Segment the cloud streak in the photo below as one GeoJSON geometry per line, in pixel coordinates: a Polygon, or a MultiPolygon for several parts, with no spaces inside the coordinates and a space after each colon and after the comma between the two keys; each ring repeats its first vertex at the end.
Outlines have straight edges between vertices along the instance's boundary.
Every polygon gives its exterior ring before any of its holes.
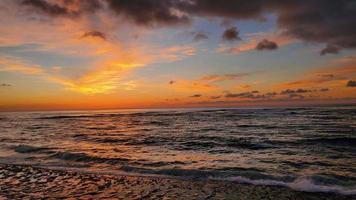
{"type": "Polygon", "coordinates": [[[200,81],[209,82],[217,82],[228,81],[240,79],[244,77],[250,75],[247,73],[234,73],[236,74],[232,74],[216,75],[217,74],[207,75],[200,78],[200,81]]]}
{"type": "Polygon", "coordinates": [[[4,83],[0,84],[0,87],[11,87],[13,85],[9,84],[4,83]]]}
{"type": "Polygon", "coordinates": [[[43,74],[44,71],[43,68],[37,65],[26,64],[22,61],[15,58],[7,57],[0,57],[0,71],[4,71],[17,72],[21,73],[34,75],[43,74]]]}

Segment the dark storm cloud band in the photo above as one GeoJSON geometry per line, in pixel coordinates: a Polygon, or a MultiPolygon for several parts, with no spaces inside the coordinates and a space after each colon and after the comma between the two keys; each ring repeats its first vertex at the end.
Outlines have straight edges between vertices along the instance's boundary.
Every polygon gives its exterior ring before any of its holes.
{"type": "Polygon", "coordinates": [[[54,0],[50,1],[44,0],[17,0],[21,2],[22,3],[21,4],[26,6],[30,6],[40,11],[44,14],[54,17],[60,16],[67,17],[79,17],[81,14],[86,13],[93,12],[103,7],[100,0],[87,0],[83,1],[73,0],[54,0]],[[73,9],[74,6],[77,9],[73,9]]]}
{"type": "Polygon", "coordinates": [[[297,1],[293,0],[251,0],[247,1],[243,0],[176,0],[90,0],[86,1],[68,0],[54,0],[50,1],[42,0],[21,0],[22,5],[31,6],[45,14],[52,16],[79,16],[84,13],[91,13],[97,9],[103,8],[105,4],[116,14],[127,18],[137,24],[142,25],[174,25],[190,23],[194,16],[205,17],[218,17],[228,19],[240,19],[238,20],[253,19],[258,20],[263,19],[266,14],[275,14],[277,17],[277,24],[284,34],[307,42],[320,43],[326,44],[326,48],[320,52],[323,55],[330,53],[336,53],[342,49],[351,49],[356,48],[356,30],[354,26],[356,23],[356,2],[351,0],[301,0],[297,1]],[[72,4],[78,5],[74,11],[69,8],[72,4]]]}

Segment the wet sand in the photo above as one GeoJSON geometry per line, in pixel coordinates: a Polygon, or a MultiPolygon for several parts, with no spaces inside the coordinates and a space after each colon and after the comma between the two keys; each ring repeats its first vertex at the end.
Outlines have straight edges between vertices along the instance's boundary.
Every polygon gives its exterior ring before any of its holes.
{"type": "Polygon", "coordinates": [[[182,199],[186,200],[193,199],[277,199],[281,200],[288,199],[324,199],[328,200],[335,199],[355,199],[355,196],[347,196],[331,193],[312,193],[297,191],[282,187],[272,186],[259,186],[221,181],[184,180],[167,178],[114,175],[107,174],[89,173],[75,171],[47,169],[28,166],[0,164],[0,199],[86,199],[173,199],[171,200],[182,199]]]}

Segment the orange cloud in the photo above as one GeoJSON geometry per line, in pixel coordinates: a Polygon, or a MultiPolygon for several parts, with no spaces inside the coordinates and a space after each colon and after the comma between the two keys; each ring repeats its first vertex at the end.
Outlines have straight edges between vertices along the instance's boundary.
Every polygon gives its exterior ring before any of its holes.
{"type": "MultiPolygon", "coordinates": [[[[110,61],[106,63],[99,63],[97,67],[90,71],[81,75],[75,79],[68,78],[60,74],[62,68],[58,66],[52,68],[48,68],[37,65],[32,65],[20,60],[16,58],[12,58],[0,57],[0,71],[6,71],[13,72],[38,76],[51,82],[57,83],[62,85],[66,88],[70,90],[75,91],[86,94],[105,93],[109,92],[119,86],[123,86],[122,84],[118,83],[120,79],[132,69],[144,65],[139,63],[134,63],[129,60],[110,61]]],[[[131,86],[126,85],[122,88],[133,88],[132,83],[131,86]]]]}
{"type": "Polygon", "coordinates": [[[208,75],[195,79],[190,80],[184,79],[179,79],[170,81],[168,85],[173,88],[181,92],[211,92],[216,91],[222,89],[222,86],[217,84],[229,81],[234,81],[239,80],[248,75],[247,73],[237,73],[235,74],[228,74],[218,75],[216,74],[208,75]]]}
{"type": "Polygon", "coordinates": [[[307,71],[303,78],[298,79],[293,81],[282,83],[276,86],[276,88],[281,90],[285,89],[310,88],[329,88],[329,90],[323,95],[329,98],[337,98],[356,97],[356,92],[351,92],[353,90],[346,87],[347,82],[350,80],[355,79],[356,75],[356,59],[351,59],[338,59],[333,62],[331,66],[326,67],[322,67],[312,70],[307,71]]]}
{"type": "MultiPolygon", "coordinates": [[[[87,58],[95,61],[84,67],[80,66],[83,70],[78,70],[79,66],[67,66],[64,74],[61,66],[42,66],[34,64],[29,64],[21,58],[13,58],[9,59],[1,58],[0,63],[0,70],[27,74],[38,75],[49,81],[63,85],[67,89],[85,94],[104,93],[109,93],[118,88],[134,88],[134,86],[122,85],[121,79],[133,70],[151,63],[162,62],[173,62],[192,56],[196,53],[195,47],[188,45],[182,45],[163,48],[164,47],[154,47],[148,43],[132,42],[132,35],[126,35],[135,31],[140,32],[140,29],[130,26],[124,23],[120,23],[120,30],[118,29],[117,20],[110,17],[110,13],[105,13],[97,12],[95,18],[98,23],[93,24],[93,20],[85,16],[79,17],[74,20],[67,18],[58,18],[54,21],[48,20],[42,15],[43,20],[40,20],[35,17],[31,20],[24,20],[21,16],[15,15],[7,9],[0,13],[0,23],[7,24],[6,28],[0,28],[0,33],[2,37],[0,41],[0,46],[9,46],[20,45],[29,43],[34,44],[38,44],[37,51],[62,55],[80,58],[87,58]],[[73,71],[77,74],[74,79],[71,75],[73,71]],[[105,33],[92,30],[106,30],[105,33]],[[125,29],[131,29],[127,32],[125,29]]],[[[68,8],[75,10],[78,4],[73,4],[74,8],[68,8]]],[[[8,7],[15,6],[10,1],[8,7]]]]}
{"type": "Polygon", "coordinates": [[[147,52],[146,55],[148,59],[148,62],[152,63],[159,62],[174,62],[196,54],[196,48],[190,45],[177,45],[179,46],[174,46],[163,48],[160,47],[156,48],[152,48],[150,47],[143,51],[147,52]]]}
{"type": "Polygon", "coordinates": [[[20,73],[36,75],[41,74],[43,73],[43,69],[39,66],[35,65],[31,65],[27,64],[22,61],[15,58],[5,57],[0,57],[0,71],[21,72],[20,73]]]}
{"type": "Polygon", "coordinates": [[[175,84],[172,85],[173,88],[180,91],[187,91],[185,92],[194,91],[199,91],[201,92],[215,90],[219,88],[208,83],[195,80],[188,80],[180,79],[175,81],[175,84]]]}
{"type": "Polygon", "coordinates": [[[249,74],[245,73],[242,73],[240,74],[232,74],[218,75],[214,74],[212,75],[208,75],[201,78],[200,79],[201,81],[212,82],[218,82],[234,80],[240,79],[249,74]]]}

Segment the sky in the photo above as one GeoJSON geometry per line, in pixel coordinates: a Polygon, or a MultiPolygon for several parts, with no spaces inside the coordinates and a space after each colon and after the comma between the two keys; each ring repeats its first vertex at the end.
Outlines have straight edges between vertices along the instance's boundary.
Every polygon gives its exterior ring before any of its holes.
{"type": "Polygon", "coordinates": [[[0,0],[0,111],[96,109],[196,107],[248,107],[353,104],[356,100],[356,2],[351,0],[248,0],[47,0],[0,0]]]}

